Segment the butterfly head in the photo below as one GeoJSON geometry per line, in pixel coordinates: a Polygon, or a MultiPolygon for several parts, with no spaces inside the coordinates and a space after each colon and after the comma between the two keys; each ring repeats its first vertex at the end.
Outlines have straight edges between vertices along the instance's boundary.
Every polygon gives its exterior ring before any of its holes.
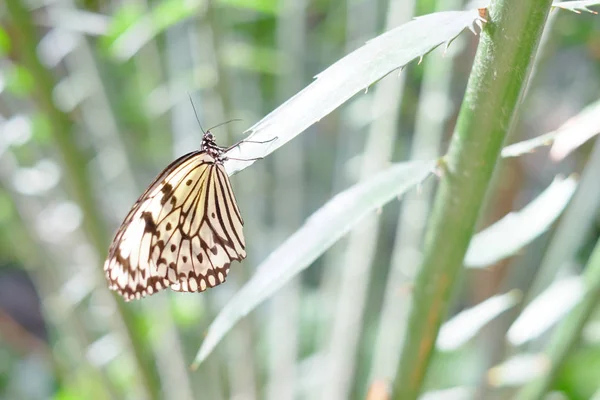
{"type": "Polygon", "coordinates": [[[214,135],[209,131],[207,131],[203,136],[203,145],[209,145],[212,143],[214,146],[215,142],[214,135]]]}

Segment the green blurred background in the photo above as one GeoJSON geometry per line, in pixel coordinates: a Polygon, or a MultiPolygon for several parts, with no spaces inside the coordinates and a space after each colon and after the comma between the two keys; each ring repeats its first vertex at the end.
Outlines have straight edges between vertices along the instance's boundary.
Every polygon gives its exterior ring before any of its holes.
{"type": "MultiPolygon", "coordinates": [[[[345,261],[358,250],[342,239],[312,266],[233,330],[198,371],[188,369],[211,321],[231,296],[252,275],[254,268],[328,199],[365,176],[361,166],[368,138],[379,133],[389,135],[393,161],[440,156],[446,149],[463,96],[478,38],[467,32],[454,41],[444,56],[441,49],[389,76],[357,96],[267,158],[231,178],[245,222],[249,258],[233,267],[227,283],[202,294],[162,293],[126,306],[108,292],[101,268],[112,234],[138,195],[160,170],[176,157],[198,148],[202,137],[187,95],[192,95],[204,128],[235,118],[243,119],[215,129],[218,144],[227,146],[243,138],[242,132],[312,81],[313,76],[374,37],[417,16],[437,11],[463,9],[462,1],[327,0],[53,0],[7,0],[0,4],[0,399],[158,398],[179,399],[218,399],[364,398],[371,383],[390,381],[396,362],[386,359],[393,348],[383,312],[389,292],[407,300],[432,192],[428,185],[407,211],[398,200],[385,207],[370,233],[359,269],[350,269],[345,261]],[[389,287],[390,269],[401,262],[404,284],[389,287]]],[[[532,80],[510,142],[527,139],[554,130],[597,99],[600,92],[600,17],[554,10],[549,20],[532,80]]],[[[523,309],[518,304],[478,331],[476,336],[460,346],[438,351],[427,379],[431,399],[508,398],[544,363],[535,357],[547,332],[524,348],[507,344],[504,334],[523,309]],[[506,369],[497,366],[515,355],[527,355],[506,369]]],[[[581,173],[595,145],[591,140],[558,163],[549,158],[547,149],[501,162],[479,224],[484,227],[533,200],[559,174],[581,173]]],[[[516,255],[485,270],[469,270],[454,301],[453,315],[511,289],[527,292],[555,234],[549,229],[516,255]]],[[[572,352],[554,385],[554,398],[585,399],[600,398],[600,317],[588,323],[579,347],[572,352]]],[[[590,223],[579,235],[568,270],[579,272],[600,234],[600,214],[596,208],[587,218],[590,223]]]]}

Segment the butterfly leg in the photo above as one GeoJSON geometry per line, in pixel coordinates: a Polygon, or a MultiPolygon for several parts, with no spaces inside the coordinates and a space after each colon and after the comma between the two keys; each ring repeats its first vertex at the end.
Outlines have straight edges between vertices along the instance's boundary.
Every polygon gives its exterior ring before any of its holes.
{"type": "Polygon", "coordinates": [[[228,160],[245,161],[256,161],[264,159],[264,157],[260,157],[248,159],[242,159],[236,158],[229,157],[225,158],[228,160]]]}
{"type": "Polygon", "coordinates": [[[262,144],[269,143],[274,141],[278,139],[278,136],[277,136],[265,141],[260,141],[246,140],[242,140],[231,146],[226,148],[223,148],[223,151],[226,152],[238,146],[243,143],[262,144]]]}

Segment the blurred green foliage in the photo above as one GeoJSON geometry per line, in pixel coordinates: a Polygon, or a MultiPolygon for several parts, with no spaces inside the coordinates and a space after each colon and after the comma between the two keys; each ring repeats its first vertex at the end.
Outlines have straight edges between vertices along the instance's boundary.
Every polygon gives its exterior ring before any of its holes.
{"type": "MultiPolygon", "coordinates": [[[[443,155],[449,143],[472,65],[478,38],[465,31],[441,58],[441,49],[371,85],[286,146],[233,178],[249,244],[249,260],[234,266],[226,284],[202,294],[163,293],[127,306],[108,292],[102,274],[103,251],[85,221],[95,221],[112,233],[149,180],[178,155],[197,149],[201,134],[187,97],[192,95],[205,128],[235,117],[244,120],[216,129],[219,144],[226,146],[243,137],[241,132],[315,80],[313,76],[383,33],[418,15],[463,7],[463,3],[425,0],[413,4],[389,1],[251,0],[123,2],[82,0],[72,3],[8,0],[28,10],[34,47],[23,49],[22,25],[4,3],[0,7],[0,398],[71,400],[83,398],[272,399],[315,398],[338,386],[343,398],[362,399],[374,380],[392,381],[395,366],[378,357],[383,347],[395,364],[400,351],[380,345],[402,337],[406,322],[400,311],[410,300],[422,237],[407,245],[396,242],[405,227],[426,223],[436,178],[415,189],[422,211],[403,219],[400,214],[407,201],[393,202],[379,214],[380,225],[372,236],[375,254],[359,281],[345,274],[348,241],[337,243],[304,274],[234,328],[196,372],[188,369],[214,318],[250,276],[257,274],[255,267],[301,227],[301,223],[338,193],[357,183],[370,140],[390,133],[394,156],[376,155],[386,162],[410,161],[423,137],[423,122],[440,121],[429,159],[443,155]],[[57,141],[57,118],[39,92],[47,89],[53,107],[71,103],[74,108],[59,110],[78,165],[64,163],[69,156],[57,141]],[[284,221],[274,212],[282,195],[300,192],[300,221],[284,221]],[[391,292],[401,329],[381,339],[383,308],[391,292]],[[339,366],[345,355],[331,350],[350,333],[359,333],[350,363],[339,366]],[[81,175],[94,202],[82,211],[70,180],[81,175]],[[405,283],[390,286],[394,273],[393,254],[404,245],[410,248],[402,265],[405,283]],[[29,276],[38,294],[20,290],[11,272],[15,264],[29,276]],[[337,308],[343,283],[357,286],[345,308],[337,308]],[[41,61],[42,72],[27,67],[23,55],[27,50],[41,61]],[[51,332],[44,340],[29,340],[35,323],[51,332]],[[401,78],[406,80],[396,99],[385,98],[384,89],[395,88],[401,78]],[[339,330],[340,321],[359,314],[355,324],[339,330]],[[55,88],[71,78],[73,83],[61,95],[55,88]],[[363,284],[367,286],[364,303],[358,294],[363,284]],[[40,161],[49,161],[52,168],[39,168],[40,161]]],[[[536,71],[509,141],[523,140],[554,130],[598,97],[600,90],[600,17],[555,9],[547,27],[549,31],[536,58],[536,71]]],[[[490,382],[488,372],[514,355],[545,351],[552,330],[520,347],[507,343],[506,332],[527,305],[521,304],[493,321],[459,349],[435,352],[423,391],[465,388],[488,399],[511,398],[527,382],[490,382]]],[[[478,224],[484,227],[527,204],[559,174],[580,176],[598,156],[599,140],[594,138],[560,162],[551,161],[545,148],[503,162],[478,224]]],[[[452,301],[450,316],[515,287],[529,287],[554,234],[553,229],[518,254],[482,271],[468,271],[452,301]]],[[[551,389],[570,399],[588,399],[600,395],[600,343],[595,335],[587,336],[569,356],[551,389]]],[[[581,203],[587,214],[582,236],[557,276],[581,274],[600,235],[600,210],[591,196],[581,203]]],[[[311,115],[308,107],[296,110],[298,119],[311,115]]],[[[595,313],[588,325],[599,324],[595,313]]]]}
{"type": "Polygon", "coordinates": [[[35,79],[27,68],[19,65],[13,65],[5,70],[6,89],[16,96],[21,97],[25,97],[31,93],[35,84],[35,79]]]}

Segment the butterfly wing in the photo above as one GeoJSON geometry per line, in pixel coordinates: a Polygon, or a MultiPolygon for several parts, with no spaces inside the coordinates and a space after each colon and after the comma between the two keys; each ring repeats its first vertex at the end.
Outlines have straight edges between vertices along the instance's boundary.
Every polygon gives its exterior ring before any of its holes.
{"type": "Polygon", "coordinates": [[[233,260],[241,260],[246,257],[245,242],[242,229],[243,223],[227,174],[220,163],[205,165],[200,178],[196,181],[186,180],[185,184],[190,188],[185,199],[170,201],[181,205],[159,222],[157,228],[158,234],[153,245],[152,259],[157,267],[159,275],[166,273],[171,283],[171,290],[190,292],[202,291],[224,282],[233,260]]]}
{"type": "Polygon", "coordinates": [[[246,256],[241,218],[223,166],[207,153],[201,151],[188,154],[175,161],[160,174],[134,205],[116,234],[104,266],[110,288],[117,291],[127,300],[146,296],[171,286],[176,290],[201,291],[224,281],[232,259],[242,260],[246,256]],[[210,223],[208,216],[212,214],[216,203],[210,203],[218,189],[215,179],[225,183],[237,217],[226,229],[215,223],[210,223]],[[225,230],[235,229],[237,241],[232,243],[227,236],[220,236],[225,230]],[[196,255],[196,261],[191,260],[191,255],[196,255]],[[190,281],[195,280],[196,286],[190,281]]]}

